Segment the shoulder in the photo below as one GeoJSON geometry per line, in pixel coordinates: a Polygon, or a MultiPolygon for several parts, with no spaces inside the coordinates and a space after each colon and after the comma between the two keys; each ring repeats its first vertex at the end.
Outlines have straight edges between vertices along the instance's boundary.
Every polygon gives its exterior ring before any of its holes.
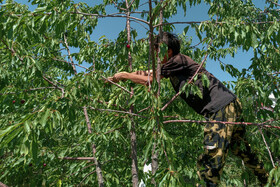
{"type": "Polygon", "coordinates": [[[180,53],[172,57],[169,61],[170,62],[181,64],[192,63],[196,63],[193,59],[186,55],[180,53]]]}

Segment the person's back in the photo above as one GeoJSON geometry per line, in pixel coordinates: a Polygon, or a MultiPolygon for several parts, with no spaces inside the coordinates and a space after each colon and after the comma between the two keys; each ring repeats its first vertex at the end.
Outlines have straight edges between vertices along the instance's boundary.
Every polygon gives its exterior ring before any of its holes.
{"type": "MultiPolygon", "coordinates": [[[[215,77],[205,69],[206,68],[201,67],[197,74],[197,79],[194,83],[199,89],[202,95],[202,98],[197,94],[191,93],[187,93],[187,97],[185,92],[182,93],[181,96],[187,103],[191,107],[198,113],[204,116],[210,116],[231,102],[236,99],[236,96],[228,89],[215,77]],[[203,85],[202,79],[203,73],[209,81],[209,85],[203,85]]],[[[178,54],[162,65],[161,71],[161,75],[165,77],[165,78],[169,77],[175,91],[179,92],[186,83],[194,76],[196,72],[200,65],[194,61],[190,57],[180,54],[178,54]]]]}

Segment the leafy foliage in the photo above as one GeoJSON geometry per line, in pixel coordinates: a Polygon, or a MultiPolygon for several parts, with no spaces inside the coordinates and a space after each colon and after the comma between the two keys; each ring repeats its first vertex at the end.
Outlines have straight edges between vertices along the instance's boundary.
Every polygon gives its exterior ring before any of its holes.
{"type": "MultiPolygon", "coordinates": [[[[162,123],[169,119],[182,119],[203,120],[182,101],[177,99],[163,111],[159,110],[176,94],[168,80],[162,80],[160,86],[154,80],[151,88],[136,85],[128,81],[113,85],[105,82],[104,78],[121,71],[130,71],[128,64],[128,56],[133,57],[132,71],[152,69],[152,62],[149,38],[138,38],[138,30],[131,30],[130,48],[126,36],[130,34],[126,27],[113,42],[103,35],[98,42],[91,39],[100,18],[110,16],[127,18],[126,11],[142,11],[141,15],[130,18],[143,24],[155,26],[161,23],[159,15],[163,9],[163,30],[172,31],[177,24],[166,24],[181,6],[186,14],[191,7],[203,3],[209,6],[209,19],[198,22],[184,22],[187,26],[180,35],[182,42],[182,52],[200,63],[206,54],[209,58],[220,62],[223,69],[237,80],[228,84],[242,101],[245,121],[260,123],[271,120],[271,125],[279,127],[280,104],[278,99],[274,105],[269,97],[273,94],[276,99],[279,95],[280,54],[279,49],[279,5],[273,1],[267,1],[267,8],[262,10],[254,5],[252,1],[234,0],[230,1],[172,0],[156,1],[152,3],[153,8],[147,13],[143,8],[149,1],[127,1],[133,5],[127,10],[125,1],[104,0],[102,4],[91,7],[84,3],[76,3],[70,0],[32,0],[32,4],[38,6],[33,12],[25,5],[8,0],[0,8],[0,140],[0,181],[10,186],[26,185],[35,186],[64,186],[82,184],[89,186],[98,185],[95,162],[91,158],[95,157],[101,165],[105,186],[130,186],[132,176],[130,131],[135,127],[137,138],[138,177],[150,185],[153,179],[160,186],[192,186],[199,181],[196,172],[196,160],[202,149],[203,126],[196,123],[162,123]],[[234,65],[222,63],[221,59],[229,55],[233,56],[241,50],[253,52],[249,69],[238,70],[234,65]],[[150,163],[154,144],[158,157],[159,165],[155,174],[143,172],[144,163],[150,163]],[[123,14],[115,15],[106,14],[105,7],[113,4],[123,14]],[[189,30],[194,30],[203,47],[199,48],[188,35],[189,30]],[[91,128],[86,120],[84,108],[87,109],[91,128]],[[96,145],[96,154],[92,149],[92,144],[96,145]],[[160,87],[160,98],[155,94],[160,87]],[[133,95],[127,93],[133,86],[133,95]],[[76,67],[84,70],[77,72],[76,67]]],[[[270,174],[269,183],[279,184],[280,136],[279,129],[265,129],[264,136],[269,145],[276,167],[272,167],[270,158],[258,127],[247,127],[247,134],[253,148],[261,158],[270,174]]],[[[254,185],[258,183],[252,173],[244,168],[240,160],[229,157],[221,183],[227,186],[240,186],[245,182],[254,185]]],[[[201,96],[200,90],[191,84],[181,91],[191,91],[201,96]]],[[[201,74],[203,86],[209,86],[209,82],[205,76],[201,74]]]]}

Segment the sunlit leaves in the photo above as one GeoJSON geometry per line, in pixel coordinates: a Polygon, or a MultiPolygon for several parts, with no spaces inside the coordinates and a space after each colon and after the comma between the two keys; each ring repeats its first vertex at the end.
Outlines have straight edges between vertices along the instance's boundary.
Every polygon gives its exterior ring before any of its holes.
{"type": "MultiPolygon", "coordinates": [[[[117,38],[112,40],[107,36],[103,36],[97,41],[91,41],[99,20],[98,15],[106,15],[105,7],[112,4],[118,11],[126,6],[123,1],[104,0],[102,4],[91,7],[84,3],[76,3],[69,1],[33,0],[32,4],[37,6],[33,12],[28,10],[27,6],[8,1],[0,9],[0,112],[0,171],[3,172],[0,179],[10,185],[26,184],[32,186],[77,185],[83,181],[81,185],[97,186],[96,173],[88,174],[94,171],[93,162],[63,160],[63,157],[92,157],[92,142],[97,146],[96,156],[102,165],[106,186],[130,186],[131,170],[129,131],[133,121],[136,126],[140,178],[145,180],[149,185],[153,176],[158,184],[169,186],[194,185],[198,180],[196,173],[196,160],[202,149],[203,126],[196,124],[162,124],[162,121],[169,119],[202,119],[182,99],[177,99],[163,112],[159,109],[176,94],[168,80],[161,79],[161,97],[156,97],[154,93],[159,87],[156,82],[152,83],[152,88],[136,85],[130,81],[118,83],[122,88],[105,82],[104,77],[112,76],[115,72],[130,71],[127,59],[129,51],[133,60],[132,71],[151,69],[148,37],[138,38],[141,34],[135,29],[131,30],[132,40],[127,43],[127,29],[120,32],[117,38]],[[154,176],[142,172],[143,164],[151,162],[152,149],[155,144],[160,162],[159,169],[154,176]],[[80,68],[78,74],[74,73],[65,41],[66,36],[75,65],[80,68]],[[92,130],[90,135],[83,111],[83,107],[87,108],[92,130]],[[133,88],[133,96],[123,90],[133,88]],[[133,105],[133,113],[128,112],[133,105]]],[[[159,23],[159,12],[164,7],[163,22],[168,23],[171,16],[175,15],[181,6],[187,15],[189,6],[195,6],[201,3],[208,3],[209,20],[200,20],[200,22],[189,22],[180,36],[182,47],[181,52],[200,62],[207,53],[210,59],[221,62],[221,69],[237,79],[234,83],[228,83],[243,103],[243,115],[246,121],[262,122],[269,119],[279,119],[279,99],[274,104],[270,98],[272,92],[277,99],[279,95],[279,13],[271,3],[266,10],[259,9],[250,1],[235,1],[166,0],[161,4],[159,0],[153,3],[154,25],[159,23]],[[249,69],[237,69],[236,62],[229,64],[220,61],[229,55],[234,57],[241,50],[254,52],[249,69]],[[189,35],[192,31],[199,39],[199,45],[189,35]]],[[[255,184],[248,172],[241,170],[235,160],[229,160],[229,164],[221,182],[226,185],[240,185],[243,180],[249,180],[255,184]]],[[[248,133],[252,141],[252,145],[265,159],[265,165],[268,170],[272,169],[264,146],[260,144],[261,140],[255,128],[249,128],[248,133]]],[[[270,144],[271,151],[275,156],[279,151],[279,140],[272,135],[280,132],[268,130],[266,137],[270,144]]],[[[142,9],[147,1],[134,0],[130,10],[141,13],[143,19],[149,21],[148,12],[142,9]]],[[[202,91],[191,82],[180,91],[187,94],[192,93],[198,97],[202,98],[202,91]]],[[[200,74],[201,84],[205,87],[209,87],[209,81],[206,75],[200,74]]],[[[271,171],[270,184],[273,177],[278,177],[279,172],[276,168],[271,171]]],[[[175,32],[176,25],[167,25],[162,29],[175,32]]],[[[160,57],[166,55],[167,47],[162,46],[160,57]]]]}

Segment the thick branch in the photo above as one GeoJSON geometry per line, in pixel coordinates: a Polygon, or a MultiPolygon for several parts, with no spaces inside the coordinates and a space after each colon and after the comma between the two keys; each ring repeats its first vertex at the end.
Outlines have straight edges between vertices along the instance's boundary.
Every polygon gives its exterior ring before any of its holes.
{"type": "MultiPolygon", "coordinates": [[[[138,187],[139,183],[138,172],[138,168],[137,149],[137,143],[136,136],[135,123],[132,117],[131,118],[131,126],[130,133],[131,151],[131,165],[132,183],[133,187],[138,187]]],[[[126,4],[126,9],[127,7],[126,14],[127,18],[126,21],[127,37],[127,41],[129,45],[131,42],[131,35],[130,16],[130,10],[129,12],[130,7],[132,4],[129,5],[129,4],[128,0],[125,0],[126,4]]],[[[131,53],[132,52],[128,51],[128,65],[131,72],[132,70],[132,58],[131,53]]],[[[131,105],[129,111],[131,113],[133,113],[133,109],[134,109],[133,105],[131,105]]],[[[131,91],[132,93],[130,97],[130,99],[132,98],[133,94],[133,87],[131,87],[131,91]]]]}
{"type": "MultiPolygon", "coordinates": [[[[92,144],[93,158],[94,164],[95,162],[97,176],[98,180],[99,187],[103,187],[104,185],[104,181],[102,173],[101,166],[99,162],[96,157],[96,148],[95,144],[92,144]]],[[[90,134],[92,133],[91,126],[87,111],[87,107],[83,107],[85,117],[88,128],[89,135],[90,134]]]]}
{"type": "Polygon", "coordinates": [[[270,128],[280,129],[280,126],[278,126],[264,125],[267,123],[276,121],[278,120],[271,120],[261,123],[244,122],[232,122],[216,121],[205,121],[189,120],[168,120],[163,122],[164,124],[171,123],[203,123],[201,124],[210,123],[218,123],[225,124],[240,125],[255,126],[259,126],[263,127],[270,128]]]}
{"type": "Polygon", "coordinates": [[[88,115],[86,106],[84,107],[83,108],[83,109],[86,121],[88,130],[88,131],[91,135],[92,131],[90,121],[88,115]]]}
{"type": "Polygon", "coordinates": [[[101,168],[100,164],[97,159],[96,156],[96,148],[95,144],[92,144],[92,149],[94,158],[94,162],[96,166],[96,172],[97,174],[99,187],[103,187],[104,185],[104,181],[101,168]]]}
{"type": "Polygon", "coordinates": [[[8,187],[8,186],[1,182],[0,183],[0,187],[8,187]]]}

